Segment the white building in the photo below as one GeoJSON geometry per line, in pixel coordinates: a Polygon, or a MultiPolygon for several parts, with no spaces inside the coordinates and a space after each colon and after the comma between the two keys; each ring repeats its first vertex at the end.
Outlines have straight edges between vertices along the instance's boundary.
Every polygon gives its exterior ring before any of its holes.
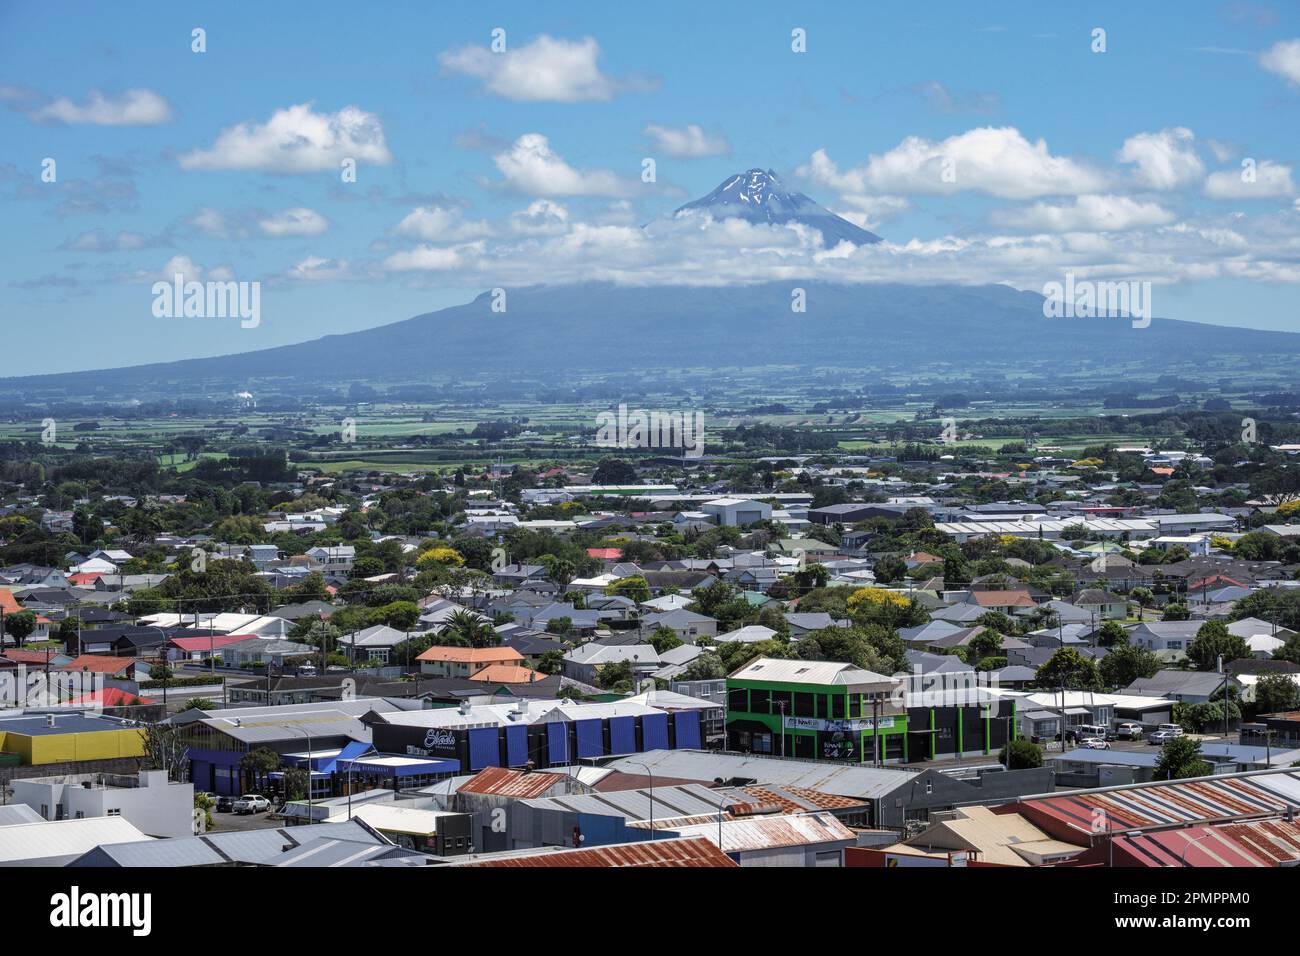
{"type": "Polygon", "coordinates": [[[166,771],[140,771],[137,776],[97,773],[14,779],[11,783],[14,803],[26,804],[48,821],[73,820],[103,817],[121,817],[145,834],[158,837],[180,837],[193,835],[194,829],[194,788],[192,783],[170,783],[166,771]]]}

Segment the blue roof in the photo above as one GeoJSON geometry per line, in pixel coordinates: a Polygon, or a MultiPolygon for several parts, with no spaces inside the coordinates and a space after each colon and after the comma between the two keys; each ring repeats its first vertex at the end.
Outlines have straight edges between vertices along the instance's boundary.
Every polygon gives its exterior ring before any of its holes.
{"type": "Polygon", "coordinates": [[[11,733],[29,736],[43,736],[63,734],[114,731],[133,728],[134,723],[99,714],[67,711],[56,712],[54,726],[48,726],[47,714],[41,713],[4,718],[0,718],[0,732],[11,733]]]}

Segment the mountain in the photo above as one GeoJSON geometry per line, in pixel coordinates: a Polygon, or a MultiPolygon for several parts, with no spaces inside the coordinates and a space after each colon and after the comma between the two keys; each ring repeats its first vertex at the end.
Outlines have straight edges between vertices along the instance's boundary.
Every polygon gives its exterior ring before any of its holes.
{"type": "Polygon", "coordinates": [[[819,230],[827,247],[833,247],[841,241],[862,245],[882,242],[881,237],[867,231],[832,213],[802,193],[790,191],[773,171],[753,168],[731,176],[706,196],[681,206],[676,212],[693,210],[709,212],[715,219],[735,217],[755,223],[780,225],[798,223],[819,230]]]}
{"type": "Polygon", "coordinates": [[[1157,372],[1220,369],[1233,355],[1236,371],[1300,358],[1300,335],[1208,325],[1158,318],[1142,329],[1121,318],[1045,319],[1042,296],[1001,286],[844,285],[794,281],[739,287],[632,287],[601,283],[509,289],[506,312],[493,312],[490,292],[466,303],[380,327],[260,351],[111,370],[0,379],[0,393],[26,400],[55,390],[80,397],[127,398],[194,387],[265,392],[278,383],[423,382],[449,378],[548,378],[563,384],[571,371],[640,372],[650,369],[791,366],[849,369],[892,367],[911,372],[939,368],[959,376],[979,365],[1013,376],[1030,367],[1056,375],[1094,367],[1118,376],[1140,366],[1157,372]],[[807,311],[792,312],[792,289],[804,289],[807,311]]]}

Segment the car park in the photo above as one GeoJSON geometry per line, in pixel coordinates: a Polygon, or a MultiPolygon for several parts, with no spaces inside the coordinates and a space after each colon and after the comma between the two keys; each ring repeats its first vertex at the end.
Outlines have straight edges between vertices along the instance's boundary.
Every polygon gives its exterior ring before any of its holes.
{"type": "Polygon", "coordinates": [[[233,809],[236,814],[251,814],[266,811],[271,808],[270,801],[264,796],[254,794],[243,796],[234,802],[233,809]]]}

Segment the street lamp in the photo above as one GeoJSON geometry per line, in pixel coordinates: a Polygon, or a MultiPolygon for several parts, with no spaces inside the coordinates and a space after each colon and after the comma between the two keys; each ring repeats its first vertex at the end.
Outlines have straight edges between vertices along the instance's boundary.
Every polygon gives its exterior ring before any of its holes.
{"type": "MultiPolygon", "coordinates": [[[[309,824],[314,822],[313,812],[314,808],[312,796],[312,747],[310,734],[303,728],[290,725],[286,725],[284,729],[289,731],[303,734],[307,743],[307,788],[308,820],[309,824]]],[[[286,799],[288,797],[286,785],[286,799]]]]}
{"type": "Polygon", "coordinates": [[[650,780],[649,794],[650,806],[650,818],[651,840],[655,840],[655,814],[654,791],[654,783],[653,774],[647,764],[637,761],[627,761],[630,765],[639,766],[645,770],[650,780]]]}

